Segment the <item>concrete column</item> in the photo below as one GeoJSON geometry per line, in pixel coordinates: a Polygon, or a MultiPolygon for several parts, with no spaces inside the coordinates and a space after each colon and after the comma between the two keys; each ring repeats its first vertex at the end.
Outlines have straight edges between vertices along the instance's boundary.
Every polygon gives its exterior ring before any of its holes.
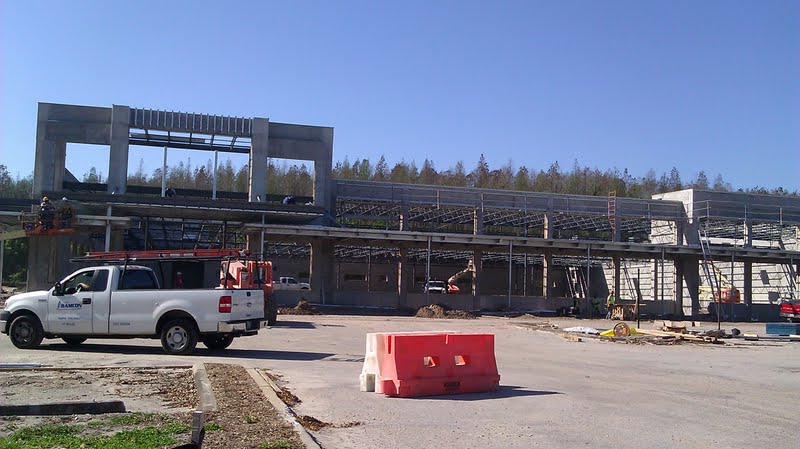
{"type": "Polygon", "coordinates": [[[674,272],[673,295],[675,307],[674,313],[679,317],[685,316],[683,305],[683,287],[684,269],[681,261],[676,259],[673,263],[674,272]]]}
{"type": "Polygon", "coordinates": [[[473,261],[475,268],[472,279],[473,308],[474,311],[480,309],[481,284],[482,272],[483,269],[482,264],[482,250],[473,250],[473,261]]]}
{"type": "Polygon", "coordinates": [[[554,279],[553,260],[553,253],[545,253],[543,260],[542,283],[542,294],[546,299],[550,299],[552,296],[552,289],[555,278],[554,279]]]}
{"type": "Polygon", "coordinates": [[[484,214],[482,208],[476,207],[473,213],[473,231],[475,235],[480,235],[484,233],[484,214]]]}
{"type": "Polygon", "coordinates": [[[266,201],[267,189],[267,165],[269,134],[269,120],[262,118],[252,118],[252,128],[251,147],[249,157],[249,184],[248,188],[249,192],[248,198],[250,202],[266,201]]]}
{"type": "Polygon", "coordinates": [[[544,215],[543,232],[543,238],[548,239],[553,238],[554,225],[553,214],[553,198],[549,196],[548,201],[548,208],[544,215]]]}
{"type": "Polygon", "coordinates": [[[407,298],[409,282],[411,274],[410,265],[408,262],[408,248],[401,247],[399,250],[399,256],[397,270],[397,281],[398,303],[398,308],[405,307],[408,305],[407,298]]]}
{"type": "Polygon", "coordinates": [[[659,260],[654,258],[653,263],[651,278],[652,280],[651,284],[652,288],[652,297],[655,303],[660,299],[659,285],[661,281],[659,279],[660,274],[659,271],[659,260]]]}
{"type": "Polygon", "coordinates": [[[689,294],[690,303],[691,316],[697,316],[700,312],[699,291],[700,279],[700,275],[699,273],[700,267],[698,259],[689,259],[683,261],[684,268],[683,273],[684,280],[689,294]]]}
{"type": "Polygon", "coordinates": [[[58,191],[63,190],[63,185],[66,168],[66,141],[63,139],[57,139],[54,144],[53,149],[54,149],[53,176],[53,190],[58,191]]]}
{"type": "Polygon", "coordinates": [[[617,242],[621,241],[621,231],[620,220],[619,218],[616,214],[612,217],[613,221],[613,231],[612,240],[613,242],[617,242]]]}
{"type": "Polygon", "coordinates": [[[618,301],[621,296],[620,285],[621,287],[621,261],[619,256],[612,257],[613,271],[613,288],[615,293],[615,297],[618,301]]]}
{"type": "Polygon", "coordinates": [[[73,267],[69,264],[69,236],[40,236],[29,238],[27,291],[49,289],[56,282],[71,272],[73,267]]]}
{"type": "Polygon", "coordinates": [[[752,221],[746,220],[744,224],[744,236],[743,234],[744,242],[744,247],[752,247],[753,241],[752,221]]]}
{"type": "Polygon", "coordinates": [[[335,248],[333,242],[328,240],[321,240],[317,239],[312,242],[311,247],[311,266],[310,275],[312,299],[322,304],[330,304],[334,303],[335,295],[335,283],[332,275],[335,264],[335,248]]]}
{"type": "Polygon", "coordinates": [[[34,197],[38,199],[41,197],[43,191],[53,190],[54,169],[55,155],[55,142],[51,140],[47,140],[47,121],[51,105],[39,103],[38,108],[38,112],[36,138],[33,189],[34,197]]]}
{"type": "Polygon", "coordinates": [[[126,106],[112,105],[112,114],[110,136],[110,151],[108,175],[108,193],[125,194],[126,192],[129,151],[129,137],[130,129],[129,124],[130,112],[130,108],[126,106]]]}
{"type": "Polygon", "coordinates": [[[333,128],[325,128],[321,130],[320,139],[324,147],[325,151],[319,158],[314,160],[314,204],[324,208],[325,212],[332,216],[335,211],[336,199],[336,195],[332,173],[333,146],[334,132],[333,128]]]}
{"type": "Polygon", "coordinates": [[[675,221],[675,226],[674,245],[683,245],[684,241],[683,236],[685,224],[683,221],[677,220],[679,221],[675,221]]]}
{"type": "Polygon", "coordinates": [[[400,229],[398,230],[405,231],[409,231],[409,207],[404,201],[401,206],[400,217],[400,229]]]}
{"type": "Polygon", "coordinates": [[[748,322],[752,317],[752,304],[753,294],[752,290],[753,284],[753,271],[752,262],[748,261],[744,262],[743,285],[743,301],[747,308],[747,316],[748,322]]]}

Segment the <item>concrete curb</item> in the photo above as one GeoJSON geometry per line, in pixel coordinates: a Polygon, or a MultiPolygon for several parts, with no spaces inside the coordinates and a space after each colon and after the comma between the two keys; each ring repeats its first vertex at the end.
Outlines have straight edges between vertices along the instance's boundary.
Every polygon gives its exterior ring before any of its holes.
{"type": "Polygon", "coordinates": [[[217,410],[217,405],[211,384],[209,380],[203,363],[197,363],[191,367],[193,374],[199,402],[197,410],[205,412],[212,412],[217,410]]]}
{"type": "Polygon", "coordinates": [[[281,414],[288,423],[292,424],[306,448],[311,449],[321,449],[321,447],[311,434],[297,420],[297,414],[277,396],[276,392],[279,388],[269,378],[261,373],[258,369],[252,368],[246,368],[248,372],[264,395],[268,400],[281,414]]]}
{"type": "Polygon", "coordinates": [[[102,402],[74,402],[43,404],[17,405],[4,405],[0,406],[0,416],[40,416],[88,414],[125,413],[126,409],[123,401],[106,401],[102,402]]]}

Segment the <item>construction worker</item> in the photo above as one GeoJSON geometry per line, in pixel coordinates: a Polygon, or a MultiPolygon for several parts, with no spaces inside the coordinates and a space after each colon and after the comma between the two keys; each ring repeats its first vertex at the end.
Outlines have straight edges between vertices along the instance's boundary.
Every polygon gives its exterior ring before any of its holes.
{"type": "Polygon", "coordinates": [[[612,317],[613,309],[615,305],[616,300],[615,302],[614,290],[612,289],[608,295],[606,304],[607,310],[606,319],[611,319],[612,317]]]}
{"type": "Polygon", "coordinates": [[[54,212],[54,208],[47,196],[44,196],[40,205],[39,214],[39,223],[43,230],[47,230],[53,228],[54,212]]]}
{"type": "Polygon", "coordinates": [[[63,229],[71,227],[71,222],[73,215],[73,210],[71,205],[67,197],[63,197],[62,200],[63,204],[60,210],[60,214],[59,227],[63,229]]]}
{"type": "Polygon", "coordinates": [[[174,283],[174,288],[177,289],[182,289],[184,286],[184,281],[182,272],[178,271],[175,278],[174,283]]]}

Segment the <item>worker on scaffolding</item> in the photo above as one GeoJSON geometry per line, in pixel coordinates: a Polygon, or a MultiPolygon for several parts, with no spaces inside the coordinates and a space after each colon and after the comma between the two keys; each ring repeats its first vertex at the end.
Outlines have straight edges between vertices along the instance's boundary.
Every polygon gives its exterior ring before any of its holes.
{"type": "Polygon", "coordinates": [[[39,212],[39,224],[44,231],[51,229],[53,225],[55,213],[55,209],[47,196],[44,196],[40,205],[39,212]]]}
{"type": "Polygon", "coordinates": [[[615,305],[616,300],[614,294],[615,293],[613,289],[612,289],[609,294],[607,298],[606,306],[607,310],[606,319],[612,319],[613,311],[613,309],[615,305]]]}
{"type": "Polygon", "coordinates": [[[73,210],[71,205],[67,197],[62,197],[62,204],[59,215],[60,215],[59,222],[59,228],[64,229],[71,227],[71,223],[73,216],[73,210]]]}

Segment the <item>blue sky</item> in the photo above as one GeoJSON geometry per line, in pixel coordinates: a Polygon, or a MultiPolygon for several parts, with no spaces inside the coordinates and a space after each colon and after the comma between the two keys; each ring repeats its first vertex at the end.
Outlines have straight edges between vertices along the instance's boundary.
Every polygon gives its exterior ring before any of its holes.
{"type": "MultiPolygon", "coordinates": [[[[627,168],[638,177],[652,167],[659,174],[677,166],[685,182],[704,170],[711,180],[718,173],[736,187],[764,186],[800,189],[800,1],[501,1],[306,2],[100,1],[53,2],[0,0],[0,163],[23,176],[33,171],[37,101],[107,106],[114,104],[194,112],[267,117],[273,121],[334,126],[336,159],[378,158],[384,153],[389,161],[430,159],[442,170],[461,160],[471,169],[483,152],[493,168],[507,163],[545,170],[554,160],[568,170],[575,160],[596,168],[627,168]]],[[[68,167],[80,177],[92,164],[107,173],[107,151],[69,146],[68,167]]],[[[131,171],[143,156],[148,170],[161,162],[159,150],[137,151],[131,155],[131,171]]],[[[170,163],[192,155],[194,164],[208,155],[175,152],[170,163]]]]}

